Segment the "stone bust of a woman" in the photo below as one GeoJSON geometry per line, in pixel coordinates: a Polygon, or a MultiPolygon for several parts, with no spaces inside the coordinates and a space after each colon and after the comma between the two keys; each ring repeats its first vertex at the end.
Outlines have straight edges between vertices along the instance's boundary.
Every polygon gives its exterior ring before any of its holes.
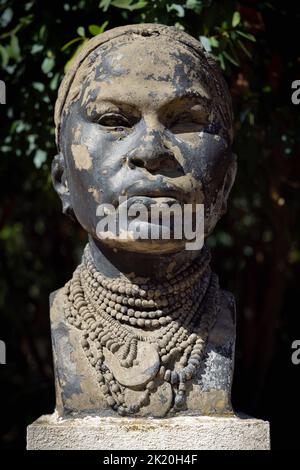
{"type": "Polygon", "coordinates": [[[63,211],[78,221],[88,234],[88,242],[80,264],[67,284],[51,295],[51,319],[58,413],[81,412],[107,415],[164,417],[179,414],[227,414],[232,412],[230,396],[233,370],[235,335],[235,306],[231,294],[220,289],[217,276],[210,269],[210,254],[205,244],[196,250],[187,250],[183,239],[157,240],[147,239],[139,240],[119,233],[107,238],[100,236],[97,230],[97,209],[101,203],[120,211],[120,196],[126,197],[131,204],[138,201],[149,207],[172,203],[204,206],[204,238],[208,237],[218,220],[226,210],[227,199],[235,177],[236,164],[232,149],[232,111],[229,93],[216,65],[203,49],[200,43],[185,33],[168,26],[146,24],[116,28],[93,38],[76,58],[60,87],[55,116],[58,153],[53,162],[52,173],[54,185],[62,201],[63,211]]]}

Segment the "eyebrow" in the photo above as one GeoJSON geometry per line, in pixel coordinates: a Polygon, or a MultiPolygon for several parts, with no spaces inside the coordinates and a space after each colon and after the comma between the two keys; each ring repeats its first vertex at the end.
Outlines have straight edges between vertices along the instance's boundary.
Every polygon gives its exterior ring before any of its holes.
{"type": "MultiPolygon", "coordinates": [[[[206,96],[195,90],[189,90],[181,94],[170,96],[159,106],[160,111],[161,110],[166,107],[176,103],[181,102],[192,99],[200,103],[208,105],[211,103],[212,99],[206,96]]],[[[131,108],[132,111],[139,113],[139,107],[137,104],[126,101],[119,100],[118,98],[110,96],[102,97],[101,98],[101,94],[96,100],[89,103],[89,106],[97,108],[98,107],[109,108],[109,106],[116,106],[121,109],[125,107],[131,108]]]]}
{"type": "Polygon", "coordinates": [[[101,96],[97,99],[89,102],[86,106],[92,107],[107,108],[114,106],[117,107],[128,107],[133,109],[131,110],[136,110],[137,108],[138,107],[134,104],[126,101],[122,101],[112,97],[101,97],[101,96]]]}
{"type": "Polygon", "coordinates": [[[161,109],[162,109],[168,106],[171,106],[178,103],[190,100],[192,99],[195,103],[204,104],[207,106],[212,102],[212,98],[206,96],[196,91],[187,91],[183,94],[175,97],[163,104],[160,108],[161,109]]]}
{"type": "Polygon", "coordinates": [[[195,90],[188,90],[190,91],[185,91],[183,94],[176,97],[174,99],[182,100],[186,99],[195,98],[201,101],[202,100],[208,101],[207,100],[211,101],[211,99],[195,90]]]}

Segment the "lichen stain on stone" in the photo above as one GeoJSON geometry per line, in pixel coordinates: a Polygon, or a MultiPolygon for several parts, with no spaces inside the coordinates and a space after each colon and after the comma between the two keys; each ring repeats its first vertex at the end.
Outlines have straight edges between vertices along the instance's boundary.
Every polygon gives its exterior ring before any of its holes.
{"type": "Polygon", "coordinates": [[[77,145],[73,144],[71,145],[71,149],[74,159],[75,165],[78,170],[90,170],[92,167],[92,159],[86,146],[84,145],[77,145]]]}
{"type": "Polygon", "coordinates": [[[74,130],[73,133],[74,131],[74,138],[75,142],[79,142],[81,133],[81,126],[79,123],[74,130]]]}
{"type": "MultiPolygon", "coordinates": [[[[151,29],[146,38],[139,34],[130,32],[126,38],[117,36],[106,43],[96,38],[95,43],[77,63],[75,77],[67,80],[61,89],[56,116],[57,133],[59,137],[61,117],[77,99],[81,99],[81,104],[71,110],[78,122],[72,128],[72,151],[76,168],[82,170],[96,169],[97,152],[105,147],[99,144],[101,131],[106,144],[112,144],[112,157],[118,148],[117,141],[124,139],[112,130],[97,129],[96,124],[102,114],[122,111],[126,115],[136,118],[140,125],[135,132],[138,138],[146,136],[143,140],[135,141],[133,147],[145,152],[159,133],[170,136],[162,139],[162,143],[172,152],[182,170],[171,177],[169,173],[159,177],[157,173],[146,176],[147,182],[152,182],[154,191],[159,191],[160,178],[164,180],[168,189],[173,189],[177,185],[191,203],[204,202],[204,190],[207,194],[210,229],[215,224],[222,207],[223,188],[217,190],[209,187],[215,177],[210,170],[215,162],[204,158],[206,152],[211,156],[211,145],[221,151],[223,135],[227,136],[230,125],[228,99],[220,93],[224,88],[220,85],[219,95],[214,87],[217,78],[204,57],[195,55],[199,48],[191,42],[173,42],[174,33],[161,37],[152,30],[158,26],[146,27],[151,29]],[[188,95],[189,105],[188,110],[195,115],[197,128],[193,127],[194,119],[186,122],[184,118],[172,127],[176,117],[183,115],[186,108],[184,95],[188,95]],[[199,164],[203,178],[199,181],[199,168],[193,169],[193,161],[198,156],[197,151],[203,160],[199,164]],[[145,121],[148,132],[138,134],[145,121]],[[85,120],[92,132],[84,134],[85,120]],[[79,107],[85,116],[77,114],[79,107]],[[222,137],[216,135],[220,128],[222,137]],[[211,126],[208,132],[206,125],[211,126]]],[[[66,360],[62,350],[59,359],[63,366],[57,370],[62,374],[60,394],[64,394],[64,407],[69,410],[102,410],[108,407],[99,385],[95,367],[92,370],[88,358],[80,347],[80,335],[76,333],[75,327],[71,326],[68,340],[74,349],[66,360]],[[73,393],[77,383],[74,378],[80,377],[81,393],[73,393]],[[69,377],[64,370],[66,366],[69,370],[69,377]]],[[[223,349],[214,354],[208,349],[211,360],[203,363],[202,376],[193,378],[198,381],[192,389],[188,385],[187,409],[203,414],[225,414],[229,405],[233,348],[223,349]],[[210,373],[204,374],[209,367],[210,373]]],[[[149,403],[138,411],[139,415],[160,417],[169,412],[174,398],[172,386],[165,382],[151,394],[149,403]]],[[[165,243],[163,251],[160,241],[143,242],[137,247],[130,229],[118,248],[134,252],[145,252],[145,246],[152,253],[173,253],[173,242],[165,243]]],[[[154,373],[157,365],[145,369],[142,361],[130,368],[141,368],[142,378],[136,388],[145,386],[150,376],[157,381],[154,373]]],[[[101,190],[97,191],[99,179],[94,179],[94,183],[88,183],[89,202],[100,202],[101,190]]],[[[127,390],[128,402],[138,403],[142,390],[130,389],[130,382],[127,390]]],[[[136,378],[137,370],[126,369],[126,374],[133,382],[136,378]]],[[[115,251],[116,242],[113,238],[106,244],[115,251]]],[[[103,178],[109,182],[111,157],[107,151],[109,163],[104,163],[109,170],[109,178],[103,178]]],[[[167,273],[173,271],[173,262],[168,262],[167,273]]],[[[97,170],[104,175],[107,171],[100,166],[97,170]]],[[[96,347],[93,343],[90,347],[96,357],[96,347]]],[[[126,267],[129,272],[134,269],[134,264],[126,267]]],[[[135,430],[146,429],[138,424],[135,430]]],[[[92,173],[82,175],[83,180],[92,173]]],[[[123,142],[120,147],[126,150],[126,146],[123,142]]],[[[233,336],[234,332],[230,330],[227,335],[233,336]]],[[[134,429],[128,425],[129,431],[134,429]]],[[[149,353],[144,356],[149,359],[149,353]]]]}
{"type": "Polygon", "coordinates": [[[168,145],[169,150],[174,154],[175,158],[179,164],[183,165],[185,163],[185,159],[183,154],[182,153],[181,149],[176,145],[168,145]]]}
{"type": "Polygon", "coordinates": [[[88,190],[89,193],[92,193],[94,199],[97,204],[100,204],[101,200],[101,198],[99,190],[97,190],[97,189],[93,187],[89,187],[88,190]]]}
{"type": "Polygon", "coordinates": [[[173,261],[167,266],[167,270],[165,270],[169,273],[172,273],[174,269],[175,267],[176,269],[176,263],[177,262],[173,261]]]}
{"type": "Polygon", "coordinates": [[[143,431],[143,432],[148,431],[156,431],[156,427],[149,424],[145,425],[145,423],[141,423],[140,427],[138,424],[127,425],[129,424],[124,425],[124,429],[129,432],[134,431],[138,432],[143,431]]]}

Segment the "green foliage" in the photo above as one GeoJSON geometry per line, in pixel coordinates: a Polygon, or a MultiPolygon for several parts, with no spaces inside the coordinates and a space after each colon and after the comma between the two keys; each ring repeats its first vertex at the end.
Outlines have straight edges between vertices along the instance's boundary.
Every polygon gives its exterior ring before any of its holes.
{"type": "MultiPolygon", "coordinates": [[[[121,18],[128,19],[128,11],[133,12],[138,12],[138,17],[134,17],[134,23],[139,22],[160,22],[171,25],[190,32],[200,40],[207,51],[214,55],[224,70],[232,65],[240,66],[240,55],[243,53],[251,57],[248,47],[248,41],[255,42],[255,37],[244,29],[239,11],[233,11],[231,18],[228,14],[228,8],[219,8],[221,14],[216,23],[206,22],[206,16],[210,16],[210,9],[213,2],[206,2],[195,0],[190,0],[174,3],[163,0],[154,1],[138,0],[140,1],[128,0],[102,0],[99,5],[99,9],[105,12],[112,11],[114,8],[121,9],[121,18]],[[195,28],[191,28],[191,19],[194,14],[198,15],[199,22],[195,28]],[[237,40],[237,36],[243,38],[237,40]]],[[[83,42],[86,38],[84,28],[80,27],[80,34],[78,27],[77,32],[80,36],[70,40],[64,47],[64,49],[79,41],[83,42]]],[[[104,26],[94,28],[92,24],[88,28],[91,35],[100,34],[108,25],[110,21],[106,21],[104,26]]],[[[234,6],[233,2],[226,2],[230,4],[232,10],[234,6]]],[[[75,54],[79,53],[80,47],[75,50],[75,54]]]]}
{"type": "Polygon", "coordinates": [[[201,40],[205,47],[219,60],[222,67],[230,74],[232,66],[239,66],[241,54],[245,53],[249,55],[247,43],[254,38],[243,27],[239,12],[235,10],[235,2],[227,2],[227,6],[218,7],[216,2],[191,0],[174,3],[163,0],[157,1],[115,0],[102,0],[97,7],[94,2],[87,1],[69,2],[54,2],[55,17],[50,10],[44,8],[41,1],[32,1],[21,3],[10,0],[2,0],[0,6],[0,56],[3,78],[9,85],[9,90],[20,95],[16,107],[11,99],[8,103],[5,133],[1,148],[5,154],[14,153],[18,156],[27,155],[37,168],[47,171],[49,163],[36,157],[36,152],[44,151],[49,155],[50,148],[54,152],[52,114],[57,88],[65,71],[71,64],[74,57],[90,37],[103,32],[107,28],[130,21],[135,22],[160,22],[173,25],[186,30],[201,40]],[[76,26],[79,17],[87,21],[76,26]],[[77,36],[72,38],[72,30],[77,32],[77,36]],[[238,34],[241,39],[235,41],[238,34]],[[95,24],[95,18],[100,21],[95,24]],[[89,22],[90,17],[94,22],[89,22]]]}

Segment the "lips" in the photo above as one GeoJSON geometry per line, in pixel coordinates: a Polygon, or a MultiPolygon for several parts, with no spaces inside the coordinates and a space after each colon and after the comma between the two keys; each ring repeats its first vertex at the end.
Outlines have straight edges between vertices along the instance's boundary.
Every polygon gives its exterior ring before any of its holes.
{"type": "Polygon", "coordinates": [[[171,206],[176,203],[180,203],[177,199],[169,197],[151,197],[140,195],[136,196],[133,196],[126,199],[121,205],[126,203],[128,208],[134,204],[138,206],[138,205],[142,205],[148,208],[149,208],[154,205],[160,207],[158,206],[166,205],[170,207],[171,206]]]}
{"type": "Polygon", "coordinates": [[[189,203],[191,199],[191,195],[183,190],[170,183],[160,179],[160,180],[155,182],[151,181],[139,181],[128,187],[125,191],[124,197],[127,197],[128,207],[133,203],[137,203],[140,202],[145,205],[148,206],[152,204],[166,204],[170,205],[176,203],[182,204],[189,203]]]}

